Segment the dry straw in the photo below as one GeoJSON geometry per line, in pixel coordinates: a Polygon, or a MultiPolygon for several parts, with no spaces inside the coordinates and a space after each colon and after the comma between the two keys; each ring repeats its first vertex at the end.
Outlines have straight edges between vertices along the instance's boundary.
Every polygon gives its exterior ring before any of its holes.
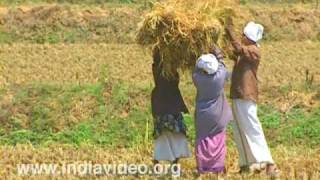
{"type": "Polygon", "coordinates": [[[213,44],[218,44],[224,47],[229,46],[224,39],[224,30],[223,25],[226,17],[234,16],[234,10],[238,4],[235,0],[204,0],[200,1],[188,0],[167,0],[159,3],[155,3],[151,11],[145,15],[144,19],[140,24],[137,36],[137,43],[145,47],[156,47],[160,49],[164,69],[163,73],[168,76],[172,76],[174,69],[180,69],[185,70],[193,68],[197,58],[201,54],[209,51],[210,46],[213,44]]]}

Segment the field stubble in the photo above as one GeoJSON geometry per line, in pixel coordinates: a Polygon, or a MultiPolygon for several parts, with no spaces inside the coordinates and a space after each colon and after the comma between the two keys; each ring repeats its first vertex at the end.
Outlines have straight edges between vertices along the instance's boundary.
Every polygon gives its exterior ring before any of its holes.
{"type": "MultiPolygon", "coordinates": [[[[77,129],[66,135],[81,146],[60,144],[38,145],[0,145],[1,162],[0,177],[6,178],[29,179],[29,177],[18,177],[15,171],[16,163],[25,163],[90,161],[98,163],[130,162],[151,164],[151,145],[148,138],[144,141],[139,139],[133,147],[127,148],[116,144],[117,152],[112,148],[104,148],[97,145],[84,145],[93,134],[107,139],[98,139],[95,143],[113,144],[112,140],[143,138],[139,128],[144,127],[133,120],[149,117],[149,95],[153,86],[151,72],[151,58],[150,53],[142,50],[138,45],[118,43],[121,42],[130,43],[134,42],[133,36],[136,25],[140,18],[137,8],[126,13],[127,9],[116,10],[112,13],[119,13],[118,19],[110,20],[119,22],[101,26],[100,33],[91,28],[104,21],[107,15],[103,7],[96,10],[80,9],[60,7],[53,13],[55,17],[40,15],[38,19],[34,17],[40,11],[46,14],[50,8],[36,8],[37,10],[27,7],[10,11],[6,8],[1,10],[1,30],[9,34],[14,32],[16,40],[1,36],[11,43],[0,44],[0,91],[1,97],[0,106],[1,136],[12,130],[6,115],[24,120],[19,128],[34,128],[40,135],[47,129],[41,129],[41,119],[50,120],[53,131],[59,131],[80,123],[77,129]],[[73,17],[78,18],[74,22],[90,17],[84,23],[84,27],[88,27],[86,37],[75,35],[71,41],[67,41],[61,34],[45,34],[60,25],[65,16],[65,11],[71,11],[73,17]],[[94,116],[104,123],[110,112],[119,117],[109,117],[115,123],[107,122],[97,129],[90,129],[93,121],[81,124],[94,116]],[[117,28],[123,26],[122,20],[132,16],[132,22],[127,24],[130,32],[117,28]],[[42,27],[43,32],[33,32],[32,27],[42,27]],[[106,32],[113,34],[110,38],[102,36],[106,32]],[[105,112],[109,102],[114,106],[105,112]],[[27,124],[35,120],[38,124],[27,124]],[[48,42],[54,44],[33,44],[48,42]],[[120,137],[110,137],[110,133],[120,137]],[[36,36],[41,39],[29,39],[36,36]],[[101,134],[93,132],[102,130],[101,134]],[[143,146],[140,142],[147,142],[143,146]],[[110,42],[116,44],[104,44],[110,42]]],[[[319,42],[315,41],[319,31],[309,31],[318,28],[319,14],[303,9],[289,10],[281,8],[253,8],[241,7],[245,10],[237,23],[242,24],[246,18],[254,16],[266,26],[266,42],[262,43],[262,59],[259,74],[261,104],[270,104],[285,114],[295,107],[310,111],[319,106],[320,67],[319,42]]],[[[294,147],[278,145],[271,148],[275,160],[283,172],[282,179],[319,179],[320,163],[318,144],[313,148],[306,148],[304,144],[294,147]]],[[[228,155],[227,159],[228,179],[265,179],[265,175],[242,175],[232,173],[237,170],[237,154],[233,145],[228,140],[228,155]]],[[[186,72],[182,78],[180,86],[188,106],[192,110],[195,92],[190,77],[190,73],[186,72]]],[[[272,110],[264,109],[264,119],[270,119],[271,123],[267,124],[268,138],[274,137],[273,128],[278,128],[278,119],[272,116],[281,116],[272,110]]],[[[189,179],[194,177],[195,160],[191,158],[182,162],[183,172],[182,178],[189,179]]],[[[292,129],[296,136],[303,135],[307,129],[303,126],[292,129]]],[[[304,116],[297,114],[288,114],[289,121],[295,118],[303,122],[304,116]]],[[[62,33],[79,28],[71,24],[60,29],[62,33]]],[[[232,69],[232,61],[226,60],[228,69],[232,69]]],[[[317,112],[314,112],[313,123],[317,123],[317,112]]],[[[291,133],[284,139],[291,142],[291,133]]],[[[310,135],[318,137],[317,129],[310,135]]],[[[141,177],[148,180],[154,177],[141,177]]],[[[60,138],[57,143],[63,142],[60,138]]],[[[67,177],[56,177],[63,179],[67,177]]]]}
{"type": "MultiPolygon", "coordinates": [[[[132,44],[128,45],[122,44],[60,44],[50,45],[28,44],[14,44],[12,45],[1,45],[0,62],[1,67],[0,76],[0,83],[3,89],[10,87],[21,86],[32,83],[39,82],[46,82],[62,84],[74,83],[79,84],[96,83],[102,78],[125,82],[128,86],[133,85],[141,87],[152,87],[151,66],[152,61],[149,52],[144,51],[137,45],[132,44]]],[[[319,93],[316,89],[318,88],[320,80],[320,58],[318,48],[320,43],[314,42],[289,42],[268,42],[262,44],[262,59],[258,77],[263,102],[283,105],[283,107],[277,106],[284,111],[296,102],[303,107],[312,107],[317,106],[319,93]],[[312,91],[299,91],[298,86],[305,88],[310,88],[312,91]],[[281,95],[286,94],[286,96],[274,96],[275,93],[281,95]]],[[[183,89],[191,86],[191,80],[188,72],[186,72],[182,82],[183,89]]],[[[225,60],[229,70],[232,70],[232,60],[225,60]]],[[[186,97],[191,101],[190,97],[186,97]]]]}
{"type": "MultiPolygon", "coordinates": [[[[1,160],[2,167],[0,171],[1,178],[12,178],[23,179],[27,177],[18,177],[16,170],[17,163],[60,163],[83,163],[100,164],[125,163],[146,164],[151,166],[152,162],[150,157],[152,153],[150,144],[134,148],[126,149],[118,149],[116,151],[105,149],[90,145],[83,145],[79,148],[60,144],[53,144],[53,145],[42,147],[36,147],[29,145],[18,145],[14,147],[10,146],[1,146],[0,151],[2,155],[1,160]]],[[[272,149],[275,161],[277,162],[282,172],[281,179],[286,179],[290,180],[294,179],[305,180],[305,179],[316,180],[320,178],[319,159],[319,149],[311,149],[305,150],[300,147],[290,148],[279,146],[272,149]]],[[[229,147],[227,156],[226,165],[228,172],[225,176],[229,179],[246,179],[250,180],[261,179],[268,179],[262,171],[260,174],[247,174],[241,175],[235,172],[238,172],[237,161],[238,156],[234,147],[229,147]]],[[[194,170],[195,168],[195,160],[192,158],[181,161],[182,172],[181,179],[193,179],[197,177],[197,175],[194,170]]],[[[142,179],[152,179],[156,177],[152,176],[126,176],[118,177],[99,176],[90,178],[105,179],[134,179],[138,177],[142,179]]],[[[79,178],[79,176],[68,175],[70,176],[57,176],[56,179],[75,178],[79,178]]],[[[33,176],[34,179],[40,178],[45,179],[50,179],[50,176],[33,176]]],[[[171,176],[165,176],[161,179],[166,179],[171,176]]]]}

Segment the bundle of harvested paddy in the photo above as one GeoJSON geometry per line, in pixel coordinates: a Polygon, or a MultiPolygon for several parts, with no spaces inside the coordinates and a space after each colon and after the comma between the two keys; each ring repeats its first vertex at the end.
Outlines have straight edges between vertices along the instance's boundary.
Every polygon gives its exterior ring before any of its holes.
{"type": "Polygon", "coordinates": [[[204,0],[200,1],[188,0],[168,0],[163,2],[154,4],[151,12],[147,13],[138,30],[137,39],[138,44],[149,47],[156,47],[160,49],[161,57],[164,69],[163,73],[168,76],[173,75],[172,70],[176,69],[180,69],[184,70],[193,68],[197,58],[201,54],[207,52],[212,44],[226,45],[223,39],[224,30],[223,25],[224,19],[234,15],[233,7],[234,9],[238,3],[234,0],[226,0],[222,1],[216,0],[204,0]]]}

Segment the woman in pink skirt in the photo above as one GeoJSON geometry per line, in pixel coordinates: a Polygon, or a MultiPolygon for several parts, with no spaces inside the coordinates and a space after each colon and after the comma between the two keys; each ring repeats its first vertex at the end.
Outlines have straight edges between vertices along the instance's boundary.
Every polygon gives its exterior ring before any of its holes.
{"type": "Polygon", "coordinates": [[[232,118],[232,112],[227,102],[227,100],[224,94],[224,85],[225,81],[228,77],[228,73],[223,62],[223,55],[220,49],[216,48],[213,48],[212,53],[203,55],[198,59],[193,75],[193,82],[197,89],[196,104],[195,117],[196,137],[195,148],[197,167],[198,173],[204,173],[208,172],[215,173],[220,173],[225,171],[224,161],[226,152],[225,141],[225,129],[227,124],[232,118]]]}

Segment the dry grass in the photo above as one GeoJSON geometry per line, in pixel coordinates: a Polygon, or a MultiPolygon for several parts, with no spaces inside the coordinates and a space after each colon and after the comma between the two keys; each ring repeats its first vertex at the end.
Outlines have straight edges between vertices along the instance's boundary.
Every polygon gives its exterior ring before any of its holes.
{"type": "Polygon", "coordinates": [[[94,42],[115,43],[113,42],[130,43],[134,41],[135,31],[138,22],[142,13],[137,7],[123,6],[115,6],[111,7],[107,6],[94,6],[64,5],[46,4],[48,5],[32,5],[13,7],[2,7],[0,10],[0,30],[2,33],[0,39],[1,42],[20,42],[47,43],[68,42],[66,43],[83,42],[90,43],[94,42]],[[129,18],[130,18],[130,21],[123,22],[129,18]]]}
{"type": "Polygon", "coordinates": [[[263,24],[265,28],[265,38],[269,40],[277,41],[284,40],[319,40],[319,33],[320,11],[315,11],[312,7],[306,6],[300,5],[282,6],[277,5],[269,6],[253,6],[245,7],[241,8],[241,12],[238,18],[237,23],[239,27],[245,23],[250,19],[253,19],[258,22],[263,24]]]}
{"type": "MultiPolygon", "coordinates": [[[[35,147],[30,145],[4,146],[0,146],[1,162],[0,177],[7,179],[25,179],[17,175],[16,168],[17,164],[22,163],[77,163],[85,163],[91,162],[92,164],[99,163],[103,164],[112,163],[132,163],[139,164],[144,163],[152,166],[152,145],[128,149],[118,149],[114,151],[110,149],[104,149],[96,146],[88,145],[84,145],[79,148],[75,148],[67,145],[58,144],[54,144],[47,147],[35,147]]],[[[304,180],[308,179],[315,180],[320,178],[320,162],[319,149],[309,149],[307,150],[302,147],[289,148],[279,146],[271,150],[274,156],[274,158],[282,172],[280,179],[298,179],[304,180]]],[[[237,160],[238,162],[238,156],[234,147],[229,147],[226,162],[226,166],[228,170],[226,175],[227,179],[268,179],[262,171],[260,174],[247,174],[241,175],[237,173],[238,169],[237,160]]],[[[195,162],[194,158],[190,158],[181,161],[182,171],[181,179],[194,179],[198,176],[195,172],[195,162]]],[[[114,177],[114,179],[133,179],[137,178],[133,176],[129,177],[114,177]]],[[[76,176],[58,176],[57,179],[74,178],[76,176]]],[[[50,177],[42,175],[33,177],[33,178],[50,179],[50,177]]],[[[141,179],[152,179],[155,177],[149,176],[140,176],[141,179]]],[[[110,179],[110,177],[103,177],[95,177],[101,179],[110,179]]],[[[170,178],[167,175],[164,179],[170,178]]]]}
{"type": "MultiPolygon", "coordinates": [[[[83,42],[134,43],[138,22],[142,20],[145,9],[141,7],[132,5],[114,5],[92,6],[66,5],[43,5],[36,4],[13,7],[0,7],[0,30],[4,33],[0,37],[0,42],[31,42],[42,43],[47,42],[51,43],[64,42],[72,43],[77,42],[83,42]]],[[[265,38],[268,40],[305,40],[309,39],[316,40],[320,38],[319,28],[320,16],[320,11],[314,11],[310,6],[294,5],[287,6],[283,5],[264,5],[263,6],[251,5],[241,6],[237,9],[233,9],[237,14],[235,22],[237,28],[241,29],[244,23],[250,20],[257,21],[265,26],[266,34],[265,38]]],[[[211,14],[215,17],[214,11],[207,13],[211,20],[211,14]]],[[[209,25],[215,23],[209,21],[209,25]]]]}
{"type": "Polygon", "coordinates": [[[7,85],[21,85],[33,82],[41,82],[76,83],[83,84],[97,82],[101,71],[105,68],[109,77],[118,80],[124,80],[128,83],[140,82],[143,85],[151,83],[150,72],[150,63],[144,62],[151,62],[149,55],[144,53],[138,46],[134,45],[104,44],[81,44],[63,45],[65,44],[51,45],[21,44],[15,44],[13,45],[1,45],[2,53],[0,54],[1,64],[0,83],[3,88],[7,85]]]}
{"type": "MultiPolygon", "coordinates": [[[[99,78],[100,69],[105,65],[109,76],[117,80],[123,80],[129,83],[138,82],[144,84],[148,84],[152,82],[150,65],[152,61],[150,54],[143,51],[136,45],[102,44],[67,44],[47,45],[25,44],[15,44],[11,45],[1,45],[0,64],[1,69],[0,74],[2,87],[9,85],[20,85],[40,81],[47,81],[63,83],[85,83],[96,82],[99,78]]],[[[262,44],[262,59],[259,74],[260,85],[264,87],[280,86],[289,82],[303,82],[305,79],[305,71],[308,70],[314,75],[314,83],[320,82],[320,76],[319,71],[320,67],[319,63],[320,57],[318,50],[319,43],[313,42],[273,42],[262,44]],[[290,66],[286,65],[290,61],[290,66]]],[[[226,61],[228,68],[232,69],[232,61],[226,61]]]]}
{"type": "MultiPolygon", "coordinates": [[[[35,82],[53,82],[65,84],[72,83],[77,83],[81,84],[97,82],[103,69],[107,71],[107,78],[124,81],[127,85],[134,84],[137,86],[144,87],[152,86],[151,68],[151,59],[150,54],[144,52],[137,45],[101,44],[85,44],[63,45],[65,44],[51,45],[16,44],[12,45],[1,45],[0,64],[0,83],[2,87],[6,89],[15,85],[23,85],[35,82]]],[[[319,72],[320,66],[318,49],[319,43],[309,42],[275,42],[271,43],[264,43],[261,48],[262,52],[262,60],[258,75],[259,77],[262,98],[263,102],[274,102],[274,104],[281,104],[291,102],[291,100],[301,96],[295,94],[286,98],[279,94],[279,98],[273,98],[279,87],[287,85],[303,84],[306,78],[305,73],[307,69],[314,77],[313,84],[319,84],[320,80],[320,76],[319,72]],[[286,64],[290,60],[290,67],[286,64]]],[[[182,83],[182,87],[186,87],[190,92],[190,77],[188,73],[182,83]]],[[[232,69],[232,61],[226,61],[228,68],[232,69]]],[[[314,101],[314,93],[308,101],[302,103],[308,103],[314,101]]],[[[192,105],[192,97],[187,97],[192,105]]],[[[305,99],[297,98],[303,101],[305,99]]],[[[302,96],[309,96],[307,94],[302,96]]]]}

